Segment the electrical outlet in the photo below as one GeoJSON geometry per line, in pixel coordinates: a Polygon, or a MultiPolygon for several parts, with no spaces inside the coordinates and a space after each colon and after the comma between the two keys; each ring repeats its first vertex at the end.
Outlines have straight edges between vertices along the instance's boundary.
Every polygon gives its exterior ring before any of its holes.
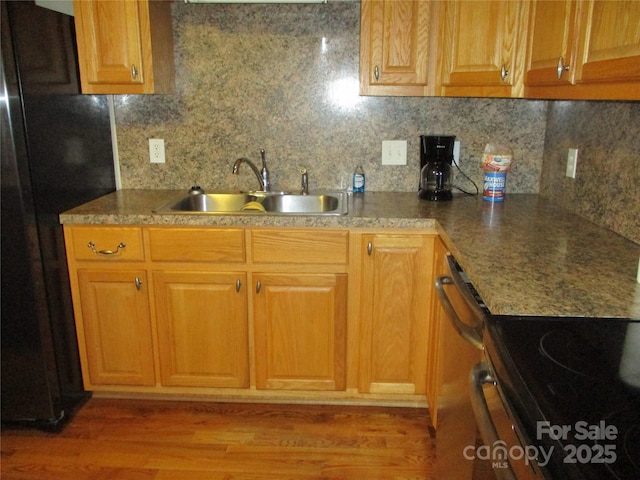
{"type": "Polygon", "coordinates": [[[165,146],[164,139],[149,139],[149,147],[150,163],[165,163],[165,146]]]}
{"type": "Polygon", "coordinates": [[[382,141],[382,165],[407,165],[407,141],[382,141]]]}
{"type": "Polygon", "coordinates": [[[578,154],[578,149],[573,148],[569,148],[568,150],[566,167],[566,171],[565,176],[575,179],[576,177],[577,166],[578,154]]]}

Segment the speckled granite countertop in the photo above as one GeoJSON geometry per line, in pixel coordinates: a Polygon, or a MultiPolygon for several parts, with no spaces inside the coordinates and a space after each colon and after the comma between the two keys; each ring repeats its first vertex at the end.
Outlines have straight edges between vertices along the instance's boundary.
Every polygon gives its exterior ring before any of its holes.
{"type": "Polygon", "coordinates": [[[640,285],[636,281],[640,246],[583,218],[566,212],[538,195],[509,195],[503,204],[486,203],[479,197],[456,196],[453,201],[441,203],[420,201],[414,193],[368,192],[354,202],[350,199],[349,214],[344,216],[276,216],[256,214],[240,215],[224,215],[154,214],[153,210],[173,198],[179,199],[185,192],[162,190],[123,190],[100,198],[61,214],[60,219],[63,224],[149,224],[334,227],[369,228],[387,227],[414,228],[436,228],[494,314],[579,316],[640,318],[640,285]]]}

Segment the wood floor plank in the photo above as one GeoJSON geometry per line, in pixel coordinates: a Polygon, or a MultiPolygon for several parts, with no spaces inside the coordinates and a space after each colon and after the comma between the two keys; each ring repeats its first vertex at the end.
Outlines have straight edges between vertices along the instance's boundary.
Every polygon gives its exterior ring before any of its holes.
{"type": "Polygon", "coordinates": [[[62,431],[58,434],[22,429],[2,429],[2,480],[236,480],[273,479],[326,480],[378,479],[427,480],[433,479],[434,440],[429,434],[429,412],[423,409],[375,407],[247,404],[99,399],[91,399],[62,431]]]}

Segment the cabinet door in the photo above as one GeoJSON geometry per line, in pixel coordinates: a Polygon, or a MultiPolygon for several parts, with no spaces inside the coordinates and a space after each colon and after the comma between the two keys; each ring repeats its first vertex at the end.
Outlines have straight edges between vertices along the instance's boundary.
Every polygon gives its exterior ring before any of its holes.
{"type": "Polygon", "coordinates": [[[431,297],[433,286],[433,236],[419,235],[381,235],[364,235],[362,246],[364,253],[362,260],[362,273],[360,342],[360,365],[359,384],[361,392],[374,393],[424,394],[425,390],[431,297]]]}
{"type": "Polygon", "coordinates": [[[485,1],[445,1],[440,33],[442,45],[442,83],[444,95],[451,96],[513,97],[522,95],[523,89],[524,44],[526,25],[524,21],[527,6],[525,2],[489,0],[485,1]]]}
{"type": "Polygon", "coordinates": [[[640,97],[638,93],[640,77],[640,2],[634,1],[590,1],[584,6],[583,21],[586,26],[583,38],[579,62],[578,81],[582,83],[617,82],[636,82],[634,86],[636,91],[636,98],[640,97]]]}
{"type": "Polygon", "coordinates": [[[424,95],[433,93],[433,82],[435,78],[435,63],[430,52],[431,16],[432,2],[428,0],[363,0],[361,6],[360,90],[362,95],[424,95]]]}
{"type": "Polygon", "coordinates": [[[141,45],[141,19],[139,11],[139,2],[130,0],[121,1],[99,0],[83,0],[75,2],[74,6],[78,32],[78,43],[82,53],[81,58],[85,67],[84,75],[90,84],[111,83],[142,83],[144,79],[144,66],[141,45]]]}
{"type": "Polygon", "coordinates": [[[171,19],[170,2],[142,0],[74,0],[75,22],[82,90],[86,94],[114,94],[169,93],[173,91],[174,74],[173,55],[173,41],[171,19]]]}
{"type": "Polygon", "coordinates": [[[249,387],[249,377],[246,278],[244,273],[179,272],[154,271],[154,282],[161,378],[162,386],[222,387],[249,387]]]}
{"type": "Polygon", "coordinates": [[[525,81],[525,85],[561,85],[573,83],[576,57],[576,36],[577,4],[575,0],[558,1],[550,0],[532,2],[531,7],[529,29],[528,64],[527,73],[525,81]]]}
{"type": "Polygon", "coordinates": [[[87,377],[85,373],[85,387],[90,389],[92,385],[126,385],[149,386],[155,384],[151,327],[146,272],[141,270],[102,270],[80,269],[78,273],[78,280],[81,306],[82,328],[84,332],[84,344],[88,365],[88,378],[90,385],[86,385],[87,377]]]}
{"type": "Polygon", "coordinates": [[[344,390],[346,382],[346,334],[347,278],[345,274],[261,274],[254,275],[256,290],[254,297],[254,318],[256,385],[258,389],[327,390],[344,390]]]}

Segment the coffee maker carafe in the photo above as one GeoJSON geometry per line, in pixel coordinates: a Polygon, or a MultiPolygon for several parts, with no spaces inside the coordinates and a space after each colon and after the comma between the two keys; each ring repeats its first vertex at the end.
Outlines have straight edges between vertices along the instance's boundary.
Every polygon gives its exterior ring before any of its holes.
{"type": "Polygon", "coordinates": [[[421,142],[420,159],[421,171],[420,178],[419,198],[433,201],[452,200],[451,175],[451,167],[453,160],[453,153],[455,140],[456,136],[428,136],[424,135],[420,137],[421,142]]]}

